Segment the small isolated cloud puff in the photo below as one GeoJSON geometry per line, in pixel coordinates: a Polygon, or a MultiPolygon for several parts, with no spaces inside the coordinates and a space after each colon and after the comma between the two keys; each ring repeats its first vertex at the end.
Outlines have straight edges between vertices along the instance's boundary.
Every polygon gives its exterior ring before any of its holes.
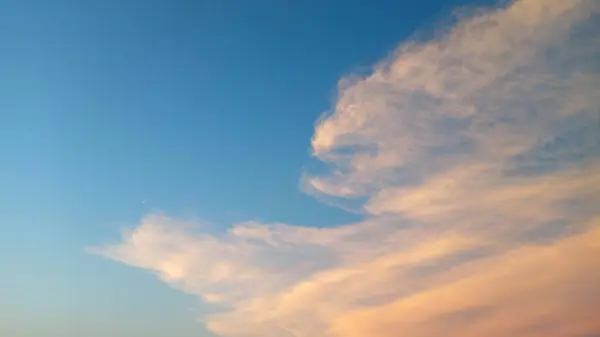
{"type": "Polygon", "coordinates": [[[191,230],[187,223],[159,215],[149,215],[132,231],[124,232],[122,243],[94,248],[93,252],[123,263],[153,271],[167,284],[219,305],[220,311],[203,318],[208,328],[220,336],[260,337],[448,336],[588,336],[600,334],[600,221],[600,112],[599,26],[600,2],[593,0],[522,0],[460,18],[457,24],[435,39],[403,43],[366,78],[340,80],[340,94],[333,110],[317,123],[312,141],[313,155],[330,166],[329,175],[303,177],[305,189],[319,197],[364,200],[360,211],[366,216],[362,222],[325,228],[249,222],[236,224],[220,235],[191,230]]]}

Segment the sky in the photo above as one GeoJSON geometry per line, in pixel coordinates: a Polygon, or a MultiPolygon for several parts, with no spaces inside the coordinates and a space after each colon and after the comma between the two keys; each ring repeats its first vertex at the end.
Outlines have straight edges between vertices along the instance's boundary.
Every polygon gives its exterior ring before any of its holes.
{"type": "Polygon", "coordinates": [[[363,337],[509,336],[600,337],[600,227],[600,3],[594,0],[524,0],[499,2],[483,0],[326,1],[132,0],[78,1],[0,0],[0,268],[0,335],[23,337],[81,336],[86,337],[193,337],[363,337]]]}

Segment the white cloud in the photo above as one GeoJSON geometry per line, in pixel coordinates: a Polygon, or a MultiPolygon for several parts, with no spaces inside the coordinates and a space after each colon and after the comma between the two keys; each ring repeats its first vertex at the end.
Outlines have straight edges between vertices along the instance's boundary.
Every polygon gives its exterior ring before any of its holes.
{"type": "MultiPolygon", "coordinates": [[[[318,124],[312,142],[314,153],[317,157],[336,166],[339,170],[329,177],[314,177],[310,184],[324,193],[345,196],[350,193],[370,195],[373,191],[392,184],[403,183],[473,161],[484,162],[497,167],[569,132],[598,121],[597,106],[600,95],[583,82],[596,83],[597,77],[588,74],[598,66],[590,61],[598,49],[597,39],[586,40],[572,38],[570,33],[587,23],[599,5],[595,1],[531,0],[518,2],[505,10],[493,11],[465,20],[447,35],[424,44],[407,43],[400,46],[392,59],[380,64],[372,75],[344,88],[331,115],[318,124]],[[565,130],[564,124],[574,117],[579,124],[565,130]]],[[[587,141],[599,141],[597,135],[587,141]]]]}
{"type": "Polygon", "coordinates": [[[402,336],[414,337],[455,335],[466,336],[580,336],[600,332],[595,319],[600,313],[599,269],[600,243],[600,122],[599,27],[600,2],[593,0],[524,0],[462,18],[453,29],[431,41],[404,43],[368,77],[341,80],[339,97],[333,110],[318,123],[312,140],[313,154],[333,168],[328,175],[304,177],[304,186],[319,197],[360,198],[365,221],[322,229],[280,224],[240,223],[217,235],[191,229],[190,224],[158,215],[147,216],[135,230],[123,234],[123,242],[93,249],[95,253],[130,265],[154,271],[165,283],[224,306],[224,311],[204,318],[209,329],[222,336],[301,337],[402,336]]]}

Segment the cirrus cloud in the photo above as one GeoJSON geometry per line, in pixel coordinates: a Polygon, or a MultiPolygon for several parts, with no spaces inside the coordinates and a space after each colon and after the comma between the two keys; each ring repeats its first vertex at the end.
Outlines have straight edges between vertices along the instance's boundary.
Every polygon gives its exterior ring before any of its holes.
{"type": "Polygon", "coordinates": [[[362,222],[316,229],[286,224],[238,223],[219,235],[191,229],[188,223],[160,215],[149,215],[133,230],[124,232],[121,243],[93,248],[93,252],[126,264],[153,271],[167,284],[222,306],[222,310],[202,319],[210,330],[221,336],[302,337],[409,336],[588,336],[599,333],[600,297],[600,123],[599,26],[600,3],[594,0],[523,0],[461,18],[455,26],[433,40],[404,42],[367,77],[340,80],[339,96],[333,109],[318,122],[311,142],[314,156],[329,165],[329,174],[303,177],[304,190],[319,197],[366,200],[360,208],[365,217],[362,222]]]}

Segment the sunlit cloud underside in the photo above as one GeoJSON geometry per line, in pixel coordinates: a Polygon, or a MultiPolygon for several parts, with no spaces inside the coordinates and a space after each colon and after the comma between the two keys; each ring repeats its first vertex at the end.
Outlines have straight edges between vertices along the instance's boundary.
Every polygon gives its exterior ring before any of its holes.
{"type": "Polygon", "coordinates": [[[360,209],[365,218],[361,222],[321,228],[251,222],[234,224],[224,233],[204,232],[201,224],[150,213],[134,230],[124,231],[121,243],[93,248],[93,252],[122,263],[155,272],[164,283],[215,304],[215,312],[201,319],[211,331],[220,336],[259,337],[317,337],[534,336],[579,337],[600,335],[600,50],[600,2],[596,0],[522,0],[497,8],[473,11],[433,39],[404,42],[367,76],[350,76],[340,80],[336,105],[317,122],[311,143],[314,156],[330,168],[325,176],[306,173],[301,179],[303,191],[335,205],[365,200],[360,209]]]}

